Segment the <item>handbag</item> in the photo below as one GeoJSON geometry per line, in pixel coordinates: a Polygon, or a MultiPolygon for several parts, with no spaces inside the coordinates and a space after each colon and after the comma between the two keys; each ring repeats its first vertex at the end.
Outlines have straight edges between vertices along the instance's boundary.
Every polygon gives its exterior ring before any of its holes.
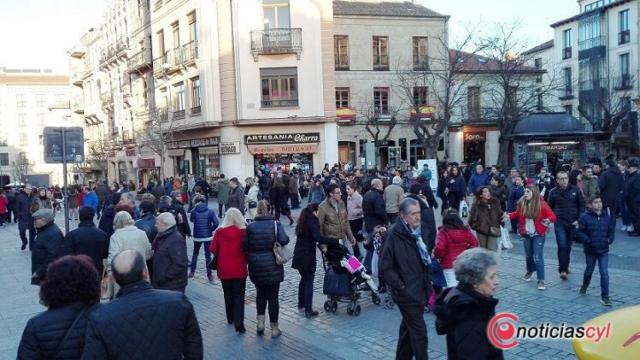
{"type": "Polygon", "coordinates": [[[443,270],[438,260],[434,258],[433,257],[431,263],[432,283],[434,286],[438,286],[444,288],[447,286],[446,281],[443,270]]]}
{"type": "Polygon", "coordinates": [[[274,221],[275,233],[275,239],[273,247],[273,251],[276,261],[277,265],[283,265],[292,259],[293,253],[288,249],[286,245],[283,245],[278,242],[278,230],[277,225],[278,225],[276,221],[274,221]]]}
{"type": "Polygon", "coordinates": [[[100,289],[100,299],[103,300],[110,300],[113,296],[114,289],[112,280],[111,279],[108,274],[107,267],[104,267],[101,280],[100,289]]]}
{"type": "Polygon", "coordinates": [[[468,204],[465,199],[460,202],[459,209],[459,213],[462,218],[464,218],[468,217],[469,213],[468,215],[469,209],[468,204]]]}

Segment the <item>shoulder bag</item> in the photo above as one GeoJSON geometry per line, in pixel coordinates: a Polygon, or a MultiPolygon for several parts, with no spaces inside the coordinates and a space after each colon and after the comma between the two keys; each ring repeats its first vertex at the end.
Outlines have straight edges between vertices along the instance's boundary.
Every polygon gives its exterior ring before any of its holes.
{"type": "Polygon", "coordinates": [[[108,274],[108,266],[104,266],[101,281],[100,288],[101,294],[100,299],[103,300],[108,300],[112,299],[114,290],[113,283],[111,279],[108,274]]]}
{"type": "Polygon", "coordinates": [[[275,256],[276,262],[278,265],[282,265],[286,263],[292,259],[293,253],[288,249],[286,245],[283,245],[278,242],[278,223],[274,220],[275,235],[275,239],[273,247],[273,252],[275,256]]]}

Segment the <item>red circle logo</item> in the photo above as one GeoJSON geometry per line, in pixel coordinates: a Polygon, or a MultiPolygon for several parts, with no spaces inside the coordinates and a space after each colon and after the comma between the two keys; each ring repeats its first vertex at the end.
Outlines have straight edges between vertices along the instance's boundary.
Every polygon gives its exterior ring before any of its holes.
{"type": "Polygon", "coordinates": [[[512,313],[505,312],[496,314],[490,321],[487,328],[487,335],[489,340],[492,345],[499,349],[505,350],[513,348],[519,344],[515,337],[516,333],[516,325],[519,319],[518,316],[512,313]]]}

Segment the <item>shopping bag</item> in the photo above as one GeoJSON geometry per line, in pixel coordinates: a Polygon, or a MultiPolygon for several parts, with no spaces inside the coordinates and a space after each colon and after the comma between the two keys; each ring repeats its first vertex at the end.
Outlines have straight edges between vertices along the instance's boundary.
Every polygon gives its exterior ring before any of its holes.
{"type": "Polygon", "coordinates": [[[513,248],[513,245],[510,239],[510,235],[508,230],[503,226],[500,227],[501,233],[500,240],[502,248],[508,250],[513,248]]]}
{"type": "Polygon", "coordinates": [[[465,199],[460,202],[459,209],[459,213],[462,218],[467,218],[469,214],[469,207],[465,199]]]}

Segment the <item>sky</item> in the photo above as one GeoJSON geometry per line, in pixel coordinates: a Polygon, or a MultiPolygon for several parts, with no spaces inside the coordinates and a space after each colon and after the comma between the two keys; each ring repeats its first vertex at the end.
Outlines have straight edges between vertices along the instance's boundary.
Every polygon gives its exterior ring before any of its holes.
{"type": "MultiPolygon", "coordinates": [[[[68,72],[68,59],[67,52],[88,29],[99,24],[106,0],[0,0],[0,67],[17,68],[49,68],[59,72],[68,72]]],[[[553,32],[549,25],[558,20],[578,14],[577,0],[413,0],[442,14],[451,15],[450,32],[454,39],[465,31],[468,24],[503,22],[508,23],[519,21],[522,25],[521,37],[525,38],[534,46],[552,38],[553,32]]]]}

